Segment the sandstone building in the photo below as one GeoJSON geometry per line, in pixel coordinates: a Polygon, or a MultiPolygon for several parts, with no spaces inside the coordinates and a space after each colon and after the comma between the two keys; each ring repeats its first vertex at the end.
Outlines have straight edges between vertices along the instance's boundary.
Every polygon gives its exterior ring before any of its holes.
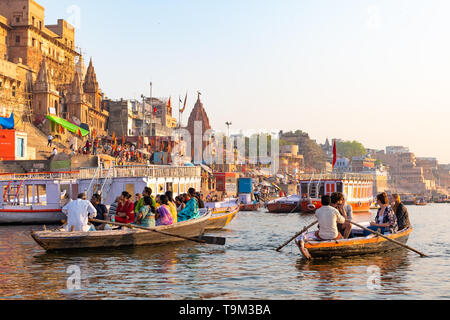
{"type": "MultiPolygon", "coordinates": [[[[44,8],[33,0],[0,0],[0,116],[8,116],[13,112],[16,118],[32,121],[36,124],[40,124],[49,116],[61,118],[77,125],[85,124],[89,127],[91,132],[95,130],[98,135],[106,135],[108,112],[102,106],[102,94],[99,88],[94,68],[91,60],[85,76],[81,74],[83,67],[82,57],[75,49],[75,28],[60,18],[55,25],[46,25],[44,20],[45,14],[44,8]]],[[[57,131],[59,127],[50,121],[49,131],[57,131]]]]}

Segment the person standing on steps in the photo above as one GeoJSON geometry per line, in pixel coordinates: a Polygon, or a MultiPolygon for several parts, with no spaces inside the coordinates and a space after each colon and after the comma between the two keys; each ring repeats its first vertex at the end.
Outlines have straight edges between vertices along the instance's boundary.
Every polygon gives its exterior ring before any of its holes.
{"type": "Polygon", "coordinates": [[[54,138],[51,134],[49,134],[48,139],[48,145],[46,146],[51,147],[52,147],[52,142],[54,138]]]}

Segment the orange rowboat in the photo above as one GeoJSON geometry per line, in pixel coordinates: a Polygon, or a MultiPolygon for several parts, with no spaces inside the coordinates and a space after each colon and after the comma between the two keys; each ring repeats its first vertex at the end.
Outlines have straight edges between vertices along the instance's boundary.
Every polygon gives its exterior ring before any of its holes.
{"type": "MultiPolygon", "coordinates": [[[[320,258],[343,257],[370,254],[379,253],[394,250],[400,248],[399,245],[381,237],[373,235],[367,237],[363,237],[334,241],[318,241],[315,239],[314,232],[310,232],[299,237],[295,241],[305,259],[316,258],[320,258]]],[[[397,233],[388,235],[384,234],[389,238],[397,241],[403,244],[406,244],[410,235],[413,230],[412,228],[408,228],[397,233]]]]}

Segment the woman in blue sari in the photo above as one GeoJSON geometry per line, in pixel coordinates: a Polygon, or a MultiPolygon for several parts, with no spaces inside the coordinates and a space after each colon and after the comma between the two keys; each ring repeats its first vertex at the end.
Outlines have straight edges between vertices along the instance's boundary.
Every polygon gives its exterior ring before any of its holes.
{"type": "Polygon", "coordinates": [[[178,215],[178,222],[189,221],[187,220],[195,219],[200,217],[200,212],[198,202],[195,195],[196,194],[195,189],[191,188],[188,191],[190,199],[187,203],[184,209],[179,212],[178,215]]]}

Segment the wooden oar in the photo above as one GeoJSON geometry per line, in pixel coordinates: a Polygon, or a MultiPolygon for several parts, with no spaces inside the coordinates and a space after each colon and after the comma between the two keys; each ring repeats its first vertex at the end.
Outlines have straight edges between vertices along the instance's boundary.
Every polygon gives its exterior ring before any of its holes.
{"type": "Polygon", "coordinates": [[[204,244],[208,244],[225,245],[226,241],[226,238],[218,237],[212,237],[202,236],[198,238],[191,238],[178,235],[174,235],[169,233],[164,232],[148,228],[130,224],[126,224],[108,221],[99,220],[95,219],[89,219],[90,222],[106,224],[109,224],[117,226],[126,227],[132,229],[140,229],[157,233],[182,239],[195,242],[204,244]]]}
{"type": "Polygon", "coordinates": [[[300,232],[295,235],[289,240],[287,241],[282,245],[275,250],[278,252],[287,245],[295,239],[307,231],[315,225],[318,224],[318,221],[315,222],[306,227],[300,232]]]}
{"type": "Polygon", "coordinates": [[[418,254],[423,257],[428,257],[428,256],[420,252],[415,249],[408,246],[395,240],[391,239],[388,237],[376,231],[374,231],[363,226],[359,224],[352,221],[348,221],[352,224],[362,229],[370,232],[379,236],[396,244],[403,247],[408,249],[418,254]]]}

